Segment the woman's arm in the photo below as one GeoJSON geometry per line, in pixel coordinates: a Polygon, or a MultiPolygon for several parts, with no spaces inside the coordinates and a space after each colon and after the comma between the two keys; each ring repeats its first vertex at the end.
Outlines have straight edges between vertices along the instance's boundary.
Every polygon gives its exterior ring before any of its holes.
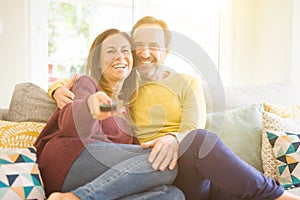
{"type": "MultiPolygon", "coordinates": [[[[99,91],[99,89],[96,82],[91,79],[90,77],[86,76],[81,76],[76,82],[73,87],[72,91],[74,92],[75,96],[73,102],[67,105],[61,109],[58,122],[59,127],[69,136],[79,136],[83,138],[89,138],[91,134],[101,133],[101,127],[98,120],[93,118],[90,112],[87,101],[88,97],[99,91]]],[[[109,141],[104,133],[101,138],[105,141],[109,141]]]]}
{"type": "Polygon", "coordinates": [[[67,105],[60,111],[59,122],[59,126],[63,131],[65,133],[71,137],[80,137],[86,139],[118,143],[132,143],[132,129],[125,122],[125,121],[118,117],[113,117],[113,112],[100,112],[99,105],[104,101],[111,100],[106,94],[99,89],[98,84],[92,79],[88,76],[81,76],[75,84],[72,90],[75,95],[73,102],[67,105]]]}

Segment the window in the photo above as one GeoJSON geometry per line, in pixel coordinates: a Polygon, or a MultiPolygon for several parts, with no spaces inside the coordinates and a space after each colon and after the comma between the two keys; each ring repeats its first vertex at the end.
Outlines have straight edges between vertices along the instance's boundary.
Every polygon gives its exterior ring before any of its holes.
{"type": "MultiPolygon", "coordinates": [[[[219,39],[219,0],[213,0],[209,1],[203,0],[198,0],[195,6],[195,1],[191,0],[187,0],[176,3],[172,0],[166,0],[162,1],[156,0],[146,0],[142,1],[136,0],[78,0],[74,1],[68,0],[61,1],[55,0],[49,0],[48,7],[48,54],[49,58],[48,62],[49,84],[57,79],[71,77],[75,72],[82,73],[85,67],[85,61],[87,57],[90,44],[98,34],[106,29],[115,27],[121,30],[129,32],[133,24],[139,19],[147,15],[152,15],[167,22],[171,30],[184,35],[198,44],[205,50],[213,61],[215,65],[218,65],[219,39]]],[[[192,72],[193,70],[185,59],[175,54],[170,53],[166,62],[169,65],[179,71],[188,72],[192,72]]]]}

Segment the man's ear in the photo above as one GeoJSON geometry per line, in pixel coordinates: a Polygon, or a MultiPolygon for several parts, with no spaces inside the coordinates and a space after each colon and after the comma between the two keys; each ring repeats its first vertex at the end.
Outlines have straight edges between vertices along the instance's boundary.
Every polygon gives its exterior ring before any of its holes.
{"type": "Polygon", "coordinates": [[[166,58],[169,53],[169,49],[167,49],[164,51],[164,55],[163,58],[166,59],[166,58]]]}

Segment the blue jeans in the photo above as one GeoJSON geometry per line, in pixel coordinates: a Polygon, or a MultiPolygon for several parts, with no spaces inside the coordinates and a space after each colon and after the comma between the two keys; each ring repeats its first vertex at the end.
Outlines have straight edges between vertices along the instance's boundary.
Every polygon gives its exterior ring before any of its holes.
{"type": "Polygon", "coordinates": [[[151,165],[148,161],[149,149],[145,150],[138,145],[116,144],[103,142],[95,142],[90,144],[89,144],[72,165],[67,175],[62,188],[62,192],[70,191],[83,200],[86,199],[106,200],[119,199],[146,199],[144,200],[153,199],[175,199],[185,199],[183,193],[177,188],[171,185],[177,174],[177,170],[166,170],[162,172],[152,169],[151,165]]]}

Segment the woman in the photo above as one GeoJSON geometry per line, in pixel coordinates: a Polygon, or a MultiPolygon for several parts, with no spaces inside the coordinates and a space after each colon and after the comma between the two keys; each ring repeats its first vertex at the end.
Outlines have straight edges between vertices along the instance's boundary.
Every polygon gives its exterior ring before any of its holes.
{"type": "Polygon", "coordinates": [[[137,145],[130,144],[137,143],[133,136],[131,128],[126,123],[120,114],[114,117],[114,112],[103,112],[98,108],[103,104],[110,104],[117,99],[124,80],[132,69],[131,41],[128,35],[115,29],[109,29],[97,36],[90,49],[87,67],[89,73],[97,82],[87,76],[80,77],[72,89],[75,95],[74,101],[55,112],[40,135],[35,144],[37,151],[38,161],[45,187],[46,195],[51,199],[133,199],[137,198],[150,199],[184,199],[182,192],[173,186],[169,186],[175,178],[177,170],[161,172],[151,169],[151,164],[147,161],[148,151],[141,148],[137,145]]]}

